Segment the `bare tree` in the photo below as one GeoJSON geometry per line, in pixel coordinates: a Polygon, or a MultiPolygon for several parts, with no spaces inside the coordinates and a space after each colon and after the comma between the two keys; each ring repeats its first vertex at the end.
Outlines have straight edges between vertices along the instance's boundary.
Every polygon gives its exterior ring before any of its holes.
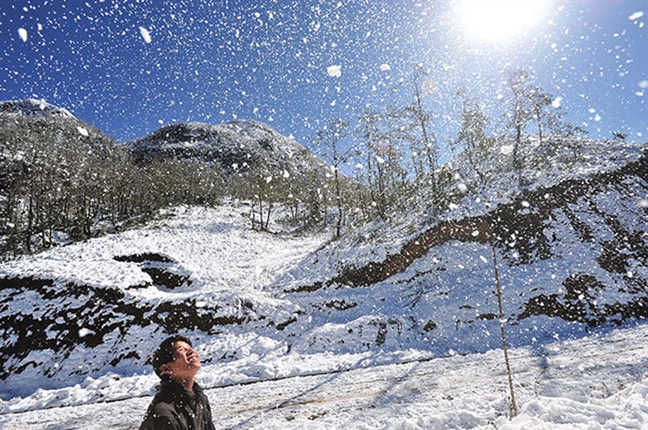
{"type": "Polygon", "coordinates": [[[552,112],[547,110],[548,107],[552,107],[553,98],[539,87],[535,87],[532,92],[531,97],[531,107],[538,131],[538,139],[541,146],[543,142],[544,133],[544,127],[550,127],[555,126],[558,117],[552,112]]]}
{"type": "Polygon", "coordinates": [[[464,96],[460,95],[462,98],[462,108],[461,115],[462,119],[461,126],[456,139],[453,143],[455,147],[462,147],[471,167],[483,185],[486,181],[486,175],[482,170],[478,160],[483,160],[489,147],[491,146],[493,139],[486,137],[485,130],[488,119],[478,104],[465,100],[464,96]]]}
{"type": "Polygon", "coordinates": [[[420,64],[415,67],[414,75],[412,80],[414,101],[404,109],[411,121],[410,130],[420,132],[420,146],[422,154],[427,162],[428,171],[432,174],[437,170],[439,149],[434,134],[430,131],[432,115],[423,107],[422,92],[423,82],[430,77],[420,64]]]}
{"type": "Polygon", "coordinates": [[[531,102],[531,97],[533,93],[533,89],[530,84],[530,78],[529,73],[523,70],[517,70],[508,72],[507,83],[512,96],[509,100],[510,106],[510,110],[507,115],[508,117],[508,125],[514,132],[514,139],[512,155],[512,163],[515,170],[521,169],[521,162],[519,158],[519,153],[525,128],[532,117],[533,112],[531,102]]]}
{"type": "Polygon", "coordinates": [[[341,233],[341,229],[344,217],[344,197],[342,187],[342,179],[340,175],[340,165],[348,160],[352,153],[353,147],[344,148],[341,143],[349,134],[348,130],[349,124],[348,122],[339,118],[333,118],[321,129],[317,131],[315,136],[309,140],[318,147],[321,155],[326,161],[330,163],[333,176],[333,180],[336,204],[338,210],[338,214],[336,226],[336,237],[340,237],[341,233]]]}

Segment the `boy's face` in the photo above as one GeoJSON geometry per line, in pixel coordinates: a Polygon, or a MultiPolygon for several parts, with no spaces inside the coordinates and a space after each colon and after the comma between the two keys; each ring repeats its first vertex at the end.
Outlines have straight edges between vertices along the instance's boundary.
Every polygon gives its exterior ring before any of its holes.
{"type": "Polygon", "coordinates": [[[173,380],[180,381],[193,377],[201,366],[199,356],[196,350],[192,348],[189,344],[183,341],[177,341],[173,344],[174,354],[174,361],[164,364],[159,368],[173,380]]]}

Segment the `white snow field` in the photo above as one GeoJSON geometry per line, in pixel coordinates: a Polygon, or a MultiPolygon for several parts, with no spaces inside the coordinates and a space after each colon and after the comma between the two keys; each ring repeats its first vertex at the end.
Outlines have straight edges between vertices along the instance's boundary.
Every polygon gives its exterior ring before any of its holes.
{"type": "MultiPolygon", "coordinates": [[[[426,360],[341,371],[334,371],[335,365],[326,366],[332,356],[320,354],[318,367],[332,369],[328,373],[233,385],[207,390],[217,429],[546,429],[648,429],[648,325],[638,325],[575,341],[560,341],[537,349],[521,348],[510,351],[518,416],[511,420],[507,417],[509,400],[507,378],[504,368],[502,350],[493,350],[483,354],[443,357],[426,360]]],[[[0,414],[0,429],[137,429],[151,396],[83,405],[0,414]]],[[[208,364],[198,374],[199,382],[216,369],[208,364]]],[[[97,388],[110,397],[119,393],[109,393],[110,383],[97,388]]]]}

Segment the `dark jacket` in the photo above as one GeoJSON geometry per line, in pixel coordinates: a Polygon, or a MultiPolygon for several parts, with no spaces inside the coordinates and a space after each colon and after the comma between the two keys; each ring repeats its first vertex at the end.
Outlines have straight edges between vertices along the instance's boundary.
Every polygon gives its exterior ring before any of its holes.
{"type": "Polygon", "coordinates": [[[155,396],[140,427],[140,430],[215,430],[208,399],[199,385],[194,382],[193,393],[187,390],[182,386],[174,382],[163,382],[160,390],[155,396]]]}

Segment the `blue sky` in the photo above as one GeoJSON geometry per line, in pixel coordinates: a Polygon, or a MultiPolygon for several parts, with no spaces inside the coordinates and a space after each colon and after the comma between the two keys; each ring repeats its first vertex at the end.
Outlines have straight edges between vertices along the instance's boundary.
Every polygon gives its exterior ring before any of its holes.
{"type": "MultiPolygon", "coordinates": [[[[537,83],[558,100],[569,121],[588,130],[591,137],[610,138],[613,131],[623,131],[631,141],[648,142],[648,52],[647,1],[546,1],[534,17],[518,11],[497,24],[501,28],[530,17],[536,21],[504,40],[493,41],[470,30],[480,24],[466,24],[458,8],[460,2],[387,0],[326,1],[148,0],[126,1],[92,0],[49,0],[29,1],[3,0],[0,4],[0,99],[38,98],[68,109],[78,118],[94,124],[121,142],[149,134],[163,125],[179,121],[198,121],[216,124],[237,118],[260,120],[303,143],[329,118],[341,117],[353,122],[364,109],[383,110],[393,104],[401,106],[412,101],[411,85],[407,84],[417,63],[428,71],[433,90],[426,93],[424,103],[433,114],[433,128],[443,142],[452,138],[458,123],[457,101],[453,96],[458,89],[482,104],[497,124],[506,97],[505,70],[523,68],[533,71],[537,83]]],[[[485,14],[483,21],[497,20],[485,14]]]]}

